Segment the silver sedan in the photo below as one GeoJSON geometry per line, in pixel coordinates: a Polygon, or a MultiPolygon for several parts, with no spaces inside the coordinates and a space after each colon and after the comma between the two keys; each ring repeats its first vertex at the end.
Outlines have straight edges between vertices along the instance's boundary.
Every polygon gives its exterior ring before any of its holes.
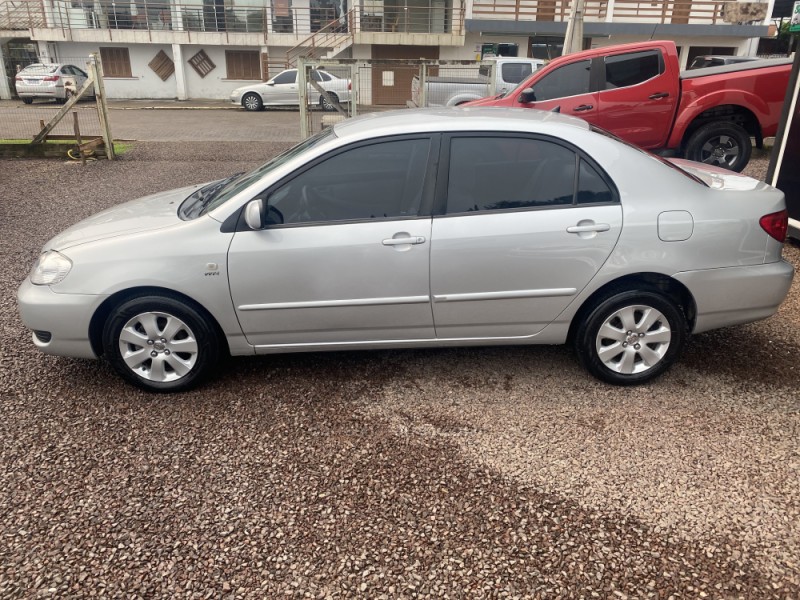
{"type": "Polygon", "coordinates": [[[766,184],[729,171],[683,161],[667,162],[623,143],[581,120],[550,113],[496,109],[394,111],[341,122],[250,172],[212,183],[160,193],[121,205],[84,220],[50,240],[18,293],[19,310],[36,346],[46,353],[78,357],[106,357],[124,379],[151,391],[188,389],[214,368],[221,354],[243,355],[330,350],[522,344],[573,344],[584,367],[605,382],[624,385],[647,382],[674,364],[690,334],[772,316],[789,291],[794,269],[781,258],[788,219],[783,194],[766,184]]]}
{"type": "MultiPolygon", "coordinates": [[[[247,85],[233,90],[230,95],[230,99],[233,104],[240,105],[249,111],[260,111],[266,106],[274,106],[299,105],[298,73],[296,68],[283,71],[266,82],[247,85]]],[[[323,94],[321,94],[309,83],[307,83],[309,103],[318,105],[325,110],[334,110],[334,103],[349,103],[351,98],[351,83],[349,79],[340,78],[323,70],[312,70],[312,77],[328,95],[327,99],[323,94]]]]}

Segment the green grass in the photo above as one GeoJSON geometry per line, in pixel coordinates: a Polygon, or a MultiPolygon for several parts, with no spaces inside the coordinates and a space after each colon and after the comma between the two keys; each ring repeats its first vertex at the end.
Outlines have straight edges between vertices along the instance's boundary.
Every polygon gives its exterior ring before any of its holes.
{"type": "MultiPolygon", "coordinates": [[[[130,150],[134,145],[130,143],[114,142],[114,151],[117,156],[124,154],[130,150]]],[[[31,140],[27,139],[0,139],[0,145],[23,145],[30,144],[31,140]]],[[[74,140],[47,140],[46,144],[60,144],[74,146],[77,142],[74,140]]]]}

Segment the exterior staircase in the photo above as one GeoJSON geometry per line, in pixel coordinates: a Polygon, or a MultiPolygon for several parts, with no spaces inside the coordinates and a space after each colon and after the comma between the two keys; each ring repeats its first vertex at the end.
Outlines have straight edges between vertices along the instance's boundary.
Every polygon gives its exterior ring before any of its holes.
{"type": "Polygon", "coordinates": [[[355,23],[354,10],[352,9],[343,16],[325,26],[286,52],[286,68],[293,68],[297,66],[298,59],[301,57],[313,59],[332,58],[353,45],[353,30],[355,23]]]}
{"type": "Polygon", "coordinates": [[[21,30],[46,26],[43,7],[43,2],[36,3],[25,0],[8,0],[5,2],[0,2],[0,30],[21,30]]]}

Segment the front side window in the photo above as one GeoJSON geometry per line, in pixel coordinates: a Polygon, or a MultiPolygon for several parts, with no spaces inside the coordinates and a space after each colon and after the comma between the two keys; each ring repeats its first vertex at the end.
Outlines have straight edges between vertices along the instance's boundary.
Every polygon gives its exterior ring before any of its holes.
{"type": "Polygon", "coordinates": [[[562,66],[543,77],[535,86],[535,101],[542,101],[590,93],[590,80],[591,60],[585,60],[562,66]]]}
{"type": "Polygon", "coordinates": [[[605,59],[606,80],[605,89],[613,89],[637,85],[655,77],[664,72],[664,63],[660,51],[656,50],[638,52],[607,57],[605,59]]]}
{"type": "Polygon", "coordinates": [[[291,70],[278,74],[273,80],[273,84],[292,84],[296,82],[297,72],[296,70],[291,70]]]}
{"type": "Polygon", "coordinates": [[[447,201],[447,213],[452,214],[545,207],[572,204],[575,190],[576,156],[573,151],[558,144],[538,139],[507,137],[476,136],[472,137],[456,137],[451,140],[447,201]]]}
{"type": "Polygon", "coordinates": [[[286,225],[307,223],[402,218],[412,218],[419,215],[430,146],[428,138],[386,141],[348,149],[322,161],[278,188],[268,196],[268,205],[277,211],[278,222],[286,225]]]}

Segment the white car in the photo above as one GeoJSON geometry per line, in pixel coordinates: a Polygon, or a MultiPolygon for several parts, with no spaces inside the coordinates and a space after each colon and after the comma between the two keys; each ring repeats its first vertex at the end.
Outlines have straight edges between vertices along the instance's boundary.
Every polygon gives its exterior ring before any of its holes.
{"type": "MultiPolygon", "coordinates": [[[[775,313],[791,287],[794,270],[781,256],[788,220],[784,193],[756,180],[706,164],[658,159],[576,118],[532,110],[475,108],[391,111],[339,122],[250,173],[154,195],[116,206],[76,224],[49,241],[18,294],[19,311],[35,345],[45,353],[87,358],[104,355],[126,380],[154,392],[187,389],[214,368],[221,354],[246,355],[291,352],[420,347],[571,343],[587,370],[605,382],[626,385],[645,383],[666,370],[679,356],[689,334],[763,319],[775,313]]],[[[706,337],[710,352],[726,352],[706,337]]]]}
{"type": "Polygon", "coordinates": [[[60,103],[64,103],[71,93],[81,89],[88,76],[86,72],[74,65],[62,64],[48,64],[38,63],[27,66],[15,75],[15,85],[17,94],[25,104],[31,104],[35,98],[47,98],[54,99],[60,103]]]}
{"type": "MultiPolygon", "coordinates": [[[[258,111],[267,106],[299,105],[298,76],[298,69],[289,69],[283,71],[268,81],[261,83],[256,83],[238,88],[231,92],[230,99],[232,103],[243,106],[247,111],[258,111]]],[[[348,103],[351,98],[351,83],[350,79],[344,79],[322,70],[313,70],[312,77],[329,95],[332,102],[348,103]]],[[[317,104],[325,110],[334,110],[333,104],[308,83],[308,96],[310,104],[317,104]]]]}

